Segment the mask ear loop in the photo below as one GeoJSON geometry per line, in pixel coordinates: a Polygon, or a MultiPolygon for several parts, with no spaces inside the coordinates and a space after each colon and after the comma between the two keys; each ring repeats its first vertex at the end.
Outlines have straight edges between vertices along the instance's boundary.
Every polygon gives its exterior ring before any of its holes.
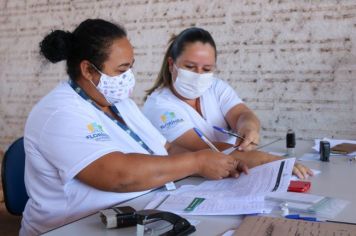
{"type": "MultiPolygon", "coordinates": [[[[89,62],[92,67],[102,76],[103,74],[94,64],[89,62]]],[[[90,80],[90,81],[95,88],[97,89],[97,84],[96,86],[92,80],[90,80]]],[[[100,80],[99,78],[99,82],[100,84],[100,80]]]]}
{"type": "MultiPolygon", "coordinates": [[[[173,62],[173,68],[175,68],[176,72],[177,74],[179,70],[179,67],[175,64],[177,63],[173,62]]],[[[173,75],[173,70],[172,73],[173,75]]],[[[173,77],[172,78],[173,80],[173,77]]]]}
{"type": "Polygon", "coordinates": [[[178,71],[179,68],[178,67],[175,63],[173,63],[173,67],[178,71]]]}
{"type": "Polygon", "coordinates": [[[94,64],[90,63],[90,64],[100,75],[104,75],[103,74],[94,64]]]}
{"type": "MultiPolygon", "coordinates": [[[[175,80],[173,80],[173,71],[172,69],[171,76],[171,84],[172,82],[171,86],[172,85],[176,82],[177,78],[177,76],[175,80]]],[[[176,70],[177,75],[178,73],[178,71],[179,69],[175,62],[173,60],[173,68],[177,69],[176,70]]]]}

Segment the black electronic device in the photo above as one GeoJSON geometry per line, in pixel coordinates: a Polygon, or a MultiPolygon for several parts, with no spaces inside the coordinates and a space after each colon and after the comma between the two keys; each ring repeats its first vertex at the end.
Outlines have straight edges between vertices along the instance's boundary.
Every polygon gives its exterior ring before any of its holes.
{"type": "Polygon", "coordinates": [[[164,232],[154,232],[154,235],[171,236],[185,236],[190,234],[196,231],[195,227],[190,224],[186,219],[180,216],[173,213],[152,209],[136,211],[137,229],[137,236],[143,236],[148,224],[152,224],[152,222],[159,221],[166,221],[172,224],[170,228],[164,232]]]}

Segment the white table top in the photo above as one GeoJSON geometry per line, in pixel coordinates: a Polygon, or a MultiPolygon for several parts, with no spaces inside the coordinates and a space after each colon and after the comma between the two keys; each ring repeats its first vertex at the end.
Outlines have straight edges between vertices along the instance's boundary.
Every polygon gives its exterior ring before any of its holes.
{"type": "MultiPolygon", "coordinates": [[[[309,193],[338,198],[352,202],[333,220],[340,221],[356,223],[356,189],[355,185],[356,179],[356,162],[351,162],[346,158],[339,158],[331,158],[330,162],[313,161],[303,162],[309,167],[314,169],[321,170],[320,174],[309,179],[313,183],[309,193]]],[[[121,229],[106,229],[101,221],[98,213],[97,213],[43,234],[50,236],[61,235],[120,235],[136,235],[136,227],[132,227],[121,229]]],[[[188,216],[187,219],[193,219],[201,222],[196,226],[196,231],[193,235],[221,235],[226,231],[237,227],[240,223],[242,218],[239,216],[188,216]]],[[[128,205],[133,207],[137,210],[143,209],[155,194],[152,192],[129,201],[121,205],[128,205]]],[[[299,157],[304,153],[311,152],[312,141],[297,141],[296,152],[296,156],[299,157]]],[[[285,141],[282,140],[267,147],[262,150],[285,153],[285,141]]],[[[175,183],[179,186],[186,184],[198,184],[204,179],[196,177],[191,177],[175,183]]]]}

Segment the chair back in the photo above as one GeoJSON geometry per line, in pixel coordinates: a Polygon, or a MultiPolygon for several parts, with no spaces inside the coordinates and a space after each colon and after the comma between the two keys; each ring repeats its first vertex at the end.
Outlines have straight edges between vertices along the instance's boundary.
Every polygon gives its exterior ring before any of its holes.
{"type": "Polygon", "coordinates": [[[28,197],[25,186],[24,181],[25,155],[24,146],[24,142],[23,137],[21,137],[11,144],[11,145],[5,153],[2,163],[2,170],[1,172],[3,189],[5,205],[9,213],[16,215],[21,215],[25,207],[28,197]]]}

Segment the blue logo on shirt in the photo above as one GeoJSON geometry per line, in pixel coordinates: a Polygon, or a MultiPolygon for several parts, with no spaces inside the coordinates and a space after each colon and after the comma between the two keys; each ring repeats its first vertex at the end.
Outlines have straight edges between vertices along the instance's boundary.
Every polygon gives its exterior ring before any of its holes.
{"type": "Polygon", "coordinates": [[[173,112],[165,112],[164,114],[160,116],[160,118],[163,124],[161,125],[160,126],[161,129],[169,129],[174,127],[179,123],[185,121],[181,118],[176,118],[175,113],[173,112]]]}
{"type": "Polygon", "coordinates": [[[89,131],[89,135],[86,136],[87,139],[93,139],[97,141],[106,141],[110,140],[110,136],[104,132],[104,131],[101,125],[100,125],[95,122],[88,124],[87,127],[89,131]]]}

